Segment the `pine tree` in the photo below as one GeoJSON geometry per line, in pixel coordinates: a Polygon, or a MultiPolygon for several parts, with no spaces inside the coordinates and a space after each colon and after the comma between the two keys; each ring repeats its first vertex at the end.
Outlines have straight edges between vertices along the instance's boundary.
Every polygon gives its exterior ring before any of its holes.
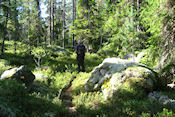
{"type": "Polygon", "coordinates": [[[75,21],[74,25],[72,29],[73,34],[75,34],[75,39],[78,40],[83,40],[86,45],[88,50],[91,48],[93,51],[97,51],[100,46],[101,34],[100,36],[102,30],[101,29],[103,22],[103,12],[101,7],[104,7],[102,6],[98,7],[98,2],[94,1],[86,0],[82,0],[78,1],[77,9],[78,15],[77,19],[75,21]]]}

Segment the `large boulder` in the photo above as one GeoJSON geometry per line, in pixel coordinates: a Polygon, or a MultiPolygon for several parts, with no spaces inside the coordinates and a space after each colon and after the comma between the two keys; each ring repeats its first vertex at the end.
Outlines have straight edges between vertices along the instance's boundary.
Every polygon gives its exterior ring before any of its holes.
{"type": "Polygon", "coordinates": [[[114,92],[115,92],[122,87],[126,87],[135,90],[139,89],[148,91],[152,91],[154,87],[154,85],[156,81],[155,74],[152,70],[145,66],[136,62],[133,62],[133,61],[116,58],[108,58],[104,60],[102,64],[101,64],[92,71],[91,76],[86,82],[84,88],[85,86],[85,90],[90,91],[97,90],[101,90],[103,93],[106,99],[112,96],[114,92]]]}
{"type": "Polygon", "coordinates": [[[14,68],[7,70],[1,75],[1,79],[10,78],[10,79],[14,79],[20,82],[25,83],[25,84],[28,88],[33,82],[35,78],[35,75],[29,70],[25,67],[23,66],[18,67],[20,68],[14,68]]]}

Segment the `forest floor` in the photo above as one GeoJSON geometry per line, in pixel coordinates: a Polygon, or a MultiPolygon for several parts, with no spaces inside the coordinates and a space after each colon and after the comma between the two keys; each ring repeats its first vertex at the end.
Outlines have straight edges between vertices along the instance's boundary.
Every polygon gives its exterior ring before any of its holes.
{"type": "MultiPolygon", "coordinates": [[[[13,115],[27,117],[67,117],[71,116],[82,117],[95,117],[100,116],[104,117],[123,116],[137,116],[150,117],[152,113],[155,117],[159,116],[159,113],[167,114],[171,115],[175,111],[170,108],[166,109],[162,106],[156,103],[150,103],[146,95],[140,95],[138,92],[137,94],[123,90],[119,92],[116,96],[108,101],[103,100],[103,95],[101,91],[88,92],[83,89],[84,84],[87,79],[91,77],[91,71],[102,62],[104,58],[94,53],[93,54],[87,53],[85,57],[86,72],[82,72],[78,73],[77,70],[76,55],[71,49],[65,50],[68,52],[62,53],[64,52],[57,53],[53,51],[56,47],[46,49],[47,55],[42,58],[41,66],[39,69],[33,59],[35,56],[25,53],[28,52],[27,48],[25,43],[17,42],[17,51],[15,55],[14,51],[13,42],[9,41],[6,41],[6,50],[0,61],[0,71],[1,75],[5,70],[16,67],[20,67],[22,65],[26,65],[33,73],[40,74],[46,76],[50,79],[51,83],[48,83],[46,78],[42,78],[38,79],[36,78],[31,92],[26,91],[25,85],[18,84],[12,81],[6,81],[0,80],[0,117],[2,112],[13,115]],[[58,92],[62,90],[62,95],[58,97],[58,92]]],[[[169,89],[162,91],[158,91],[169,96],[170,98],[175,99],[175,90],[171,89],[169,89]]]]}

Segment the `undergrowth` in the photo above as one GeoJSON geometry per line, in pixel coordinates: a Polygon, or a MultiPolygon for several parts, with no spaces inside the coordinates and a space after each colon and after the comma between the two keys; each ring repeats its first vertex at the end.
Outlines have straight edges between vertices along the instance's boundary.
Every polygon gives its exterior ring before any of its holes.
{"type": "MultiPolygon", "coordinates": [[[[148,117],[153,116],[157,117],[162,116],[175,116],[174,110],[171,110],[171,108],[167,109],[163,106],[157,103],[150,103],[148,99],[147,94],[142,95],[142,92],[135,92],[135,90],[128,90],[126,87],[116,92],[112,98],[108,100],[104,100],[103,95],[101,91],[88,92],[84,90],[84,85],[86,81],[91,75],[90,71],[96,66],[102,62],[103,58],[96,54],[92,54],[86,53],[85,60],[86,72],[82,73],[83,72],[78,73],[77,71],[76,54],[69,50],[64,50],[59,48],[61,47],[54,46],[54,48],[48,47],[46,51],[46,55],[42,57],[41,63],[40,67],[36,64],[34,59],[35,55],[30,55],[29,49],[24,43],[20,42],[17,43],[17,50],[15,55],[14,52],[13,42],[7,40],[6,45],[6,49],[4,54],[1,59],[0,64],[0,75],[6,70],[23,65],[25,65],[35,74],[36,78],[30,91],[27,90],[24,84],[20,84],[15,81],[10,79],[4,80],[0,80],[0,116],[9,116],[13,117],[17,116],[22,117],[57,117],[59,116],[64,117],[70,116],[68,111],[68,107],[58,98],[59,91],[69,84],[70,80],[74,77],[76,77],[72,83],[72,101],[77,111],[77,116],[84,117],[89,117],[94,116],[98,117],[129,116],[139,116],[148,117]]],[[[161,94],[165,94],[173,99],[175,98],[173,89],[167,89],[161,92],[161,94]]],[[[144,57],[142,62],[150,63],[144,57]]],[[[154,66],[151,63],[150,66],[154,66]]]]}

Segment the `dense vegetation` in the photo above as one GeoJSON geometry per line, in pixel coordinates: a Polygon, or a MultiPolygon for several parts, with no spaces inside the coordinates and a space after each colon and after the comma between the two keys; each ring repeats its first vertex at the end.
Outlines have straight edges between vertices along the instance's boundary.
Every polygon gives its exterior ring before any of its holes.
{"type": "MultiPolygon", "coordinates": [[[[0,116],[5,117],[35,117],[76,116],[102,116],[106,117],[111,116],[142,116],[146,117],[153,116],[175,116],[174,108],[170,106],[164,106],[158,103],[151,103],[145,94],[141,94],[129,89],[118,91],[115,96],[108,101],[104,100],[102,92],[98,91],[90,92],[86,92],[83,88],[85,80],[90,77],[92,70],[103,61],[104,58],[111,57],[118,57],[122,58],[126,55],[130,54],[135,55],[139,52],[143,52],[147,54],[142,58],[141,63],[145,64],[156,71],[160,76],[168,69],[166,66],[175,62],[175,0],[86,0],[0,0],[0,45],[1,49],[0,58],[0,75],[6,70],[24,65],[35,74],[40,74],[46,76],[46,78],[36,78],[30,92],[25,85],[13,80],[7,79],[0,80],[0,116]],[[85,57],[86,72],[77,72],[76,54],[74,52],[74,47],[78,39],[82,40],[88,50],[85,57]],[[72,83],[70,91],[70,96],[72,104],[76,107],[76,112],[70,112],[69,107],[60,94],[73,78],[75,78],[72,83]],[[43,12],[43,6],[45,7],[46,13],[43,12]]],[[[165,94],[174,99],[174,89],[166,88],[158,89],[161,94],[165,94]]]]}

